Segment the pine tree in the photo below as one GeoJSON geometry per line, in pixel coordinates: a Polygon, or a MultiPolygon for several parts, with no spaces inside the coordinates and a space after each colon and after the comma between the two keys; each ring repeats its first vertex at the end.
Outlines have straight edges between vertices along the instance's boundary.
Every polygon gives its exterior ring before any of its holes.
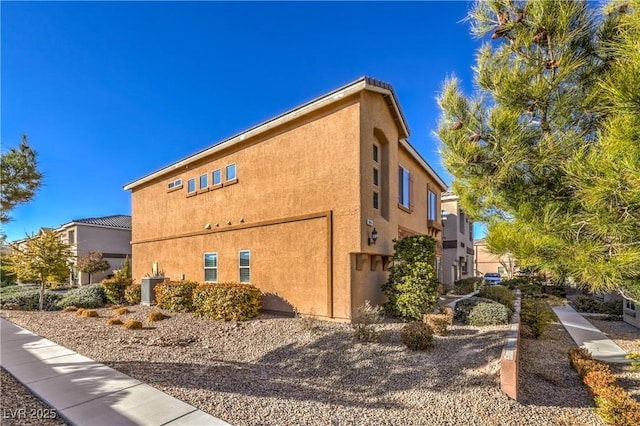
{"type": "Polygon", "coordinates": [[[1,187],[0,196],[0,223],[6,223],[10,221],[9,212],[19,204],[28,202],[32,199],[38,189],[41,185],[42,175],[38,170],[36,157],[36,153],[28,144],[27,136],[23,135],[19,148],[12,148],[7,152],[2,154],[0,161],[0,183],[1,187]]]}
{"type": "Polygon", "coordinates": [[[610,12],[599,19],[585,1],[477,1],[469,16],[474,36],[491,38],[479,49],[475,71],[476,95],[465,97],[456,78],[447,79],[439,101],[443,114],[438,129],[445,165],[455,179],[453,186],[464,208],[474,219],[488,221],[488,235],[498,233],[509,241],[508,251],[516,255],[522,266],[538,266],[561,281],[569,275],[593,291],[621,290],[639,295],[640,256],[639,245],[637,114],[638,109],[637,34],[630,29],[640,10],[635,0],[626,8],[609,6],[610,12]],[[623,75],[619,69],[635,64],[623,75]]]}

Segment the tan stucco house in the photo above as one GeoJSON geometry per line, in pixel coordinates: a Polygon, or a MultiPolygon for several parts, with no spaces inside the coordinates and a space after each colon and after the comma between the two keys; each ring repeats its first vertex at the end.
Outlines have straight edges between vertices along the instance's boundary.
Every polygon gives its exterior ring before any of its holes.
{"type": "Polygon", "coordinates": [[[443,252],[442,283],[448,286],[452,286],[457,280],[475,277],[474,264],[475,257],[473,233],[473,221],[470,220],[460,205],[458,196],[452,192],[448,191],[442,194],[443,236],[443,252]]]}
{"type": "Polygon", "coordinates": [[[103,259],[109,262],[110,268],[103,272],[92,274],[91,281],[98,282],[112,274],[113,270],[120,269],[126,257],[131,257],[131,215],[112,215],[110,216],[75,219],[63,225],[56,229],[63,241],[71,245],[72,257],[70,263],[71,275],[70,279],[73,284],[78,285],[89,284],[89,274],[77,270],[76,266],[78,257],[86,256],[90,251],[102,253],[103,259]]]}
{"type": "Polygon", "coordinates": [[[440,196],[446,185],[408,141],[409,131],[394,91],[389,84],[364,77],[128,184],[123,189],[131,191],[133,274],[136,281],[156,267],[172,279],[185,279],[203,282],[240,282],[254,284],[266,294],[262,307],[269,310],[291,311],[293,306],[300,313],[347,321],[366,299],[379,304],[384,300],[380,288],[385,281],[394,239],[413,234],[431,235],[441,243],[440,196]]]}

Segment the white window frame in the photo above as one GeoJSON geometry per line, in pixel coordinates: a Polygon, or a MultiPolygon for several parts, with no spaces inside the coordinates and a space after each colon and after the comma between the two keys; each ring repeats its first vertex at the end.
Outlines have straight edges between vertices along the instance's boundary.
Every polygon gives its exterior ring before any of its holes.
{"type": "Polygon", "coordinates": [[[226,181],[229,181],[237,179],[237,168],[236,163],[232,163],[232,164],[227,165],[225,169],[225,175],[226,181]],[[233,167],[234,173],[234,175],[231,179],[229,176],[229,168],[232,167],[233,167]]]}
{"type": "Polygon", "coordinates": [[[251,251],[249,250],[240,250],[239,253],[238,257],[239,277],[239,282],[242,283],[247,283],[245,284],[251,283],[251,251]],[[243,266],[242,263],[242,255],[243,253],[247,253],[249,257],[248,258],[248,265],[243,266]],[[247,270],[248,272],[248,281],[243,281],[242,278],[242,270],[247,270]]]}
{"type": "Polygon", "coordinates": [[[437,197],[436,193],[429,189],[428,191],[427,198],[428,207],[427,212],[427,219],[430,221],[436,221],[437,219],[437,197]]]}
{"type": "Polygon", "coordinates": [[[212,186],[214,186],[218,185],[222,183],[222,171],[221,169],[217,169],[212,172],[212,186]],[[216,172],[218,175],[218,180],[216,183],[216,172]]]}
{"type": "Polygon", "coordinates": [[[199,178],[199,189],[206,189],[208,186],[208,174],[202,174],[199,178]],[[204,182],[204,186],[203,184],[204,182]]]}
{"type": "Polygon", "coordinates": [[[218,253],[216,252],[208,252],[203,254],[203,280],[206,282],[210,282],[217,283],[218,281],[218,253]],[[208,255],[214,255],[215,257],[215,266],[206,267],[206,256],[208,255]],[[206,272],[207,270],[211,270],[215,271],[215,281],[207,281],[206,278],[206,272]]]}
{"type": "Polygon", "coordinates": [[[175,179],[175,180],[168,183],[168,189],[172,189],[173,188],[178,187],[183,184],[181,178],[177,178],[179,179],[175,179]]]}
{"type": "Polygon", "coordinates": [[[187,191],[188,193],[192,193],[196,192],[196,185],[195,178],[191,178],[193,179],[189,179],[187,185],[187,191]],[[193,189],[190,189],[191,185],[193,189]]]}

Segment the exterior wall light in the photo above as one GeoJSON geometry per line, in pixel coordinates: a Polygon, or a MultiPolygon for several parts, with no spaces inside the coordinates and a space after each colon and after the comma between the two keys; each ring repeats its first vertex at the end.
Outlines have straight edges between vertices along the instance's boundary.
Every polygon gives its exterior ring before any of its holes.
{"type": "Polygon", "coordinates": [[[374,227],[369,238],[368,239],[368,245],[375,245],[378,238],[378,233],[376,229],[374,227]]]}

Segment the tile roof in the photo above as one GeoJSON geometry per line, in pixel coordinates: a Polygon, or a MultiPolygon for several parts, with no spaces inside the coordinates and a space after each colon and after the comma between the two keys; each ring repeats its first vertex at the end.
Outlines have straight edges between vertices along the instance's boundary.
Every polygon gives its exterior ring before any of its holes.
{"type": "Polygon", "coordinates": [[[127,229],[131,229],[131,216],[125,215],[110,215],[112,216],[99,217],[80,219],[74,219],[71,223],[76,223],[94,225],[104,226],[109,227],[127,229]]]}

